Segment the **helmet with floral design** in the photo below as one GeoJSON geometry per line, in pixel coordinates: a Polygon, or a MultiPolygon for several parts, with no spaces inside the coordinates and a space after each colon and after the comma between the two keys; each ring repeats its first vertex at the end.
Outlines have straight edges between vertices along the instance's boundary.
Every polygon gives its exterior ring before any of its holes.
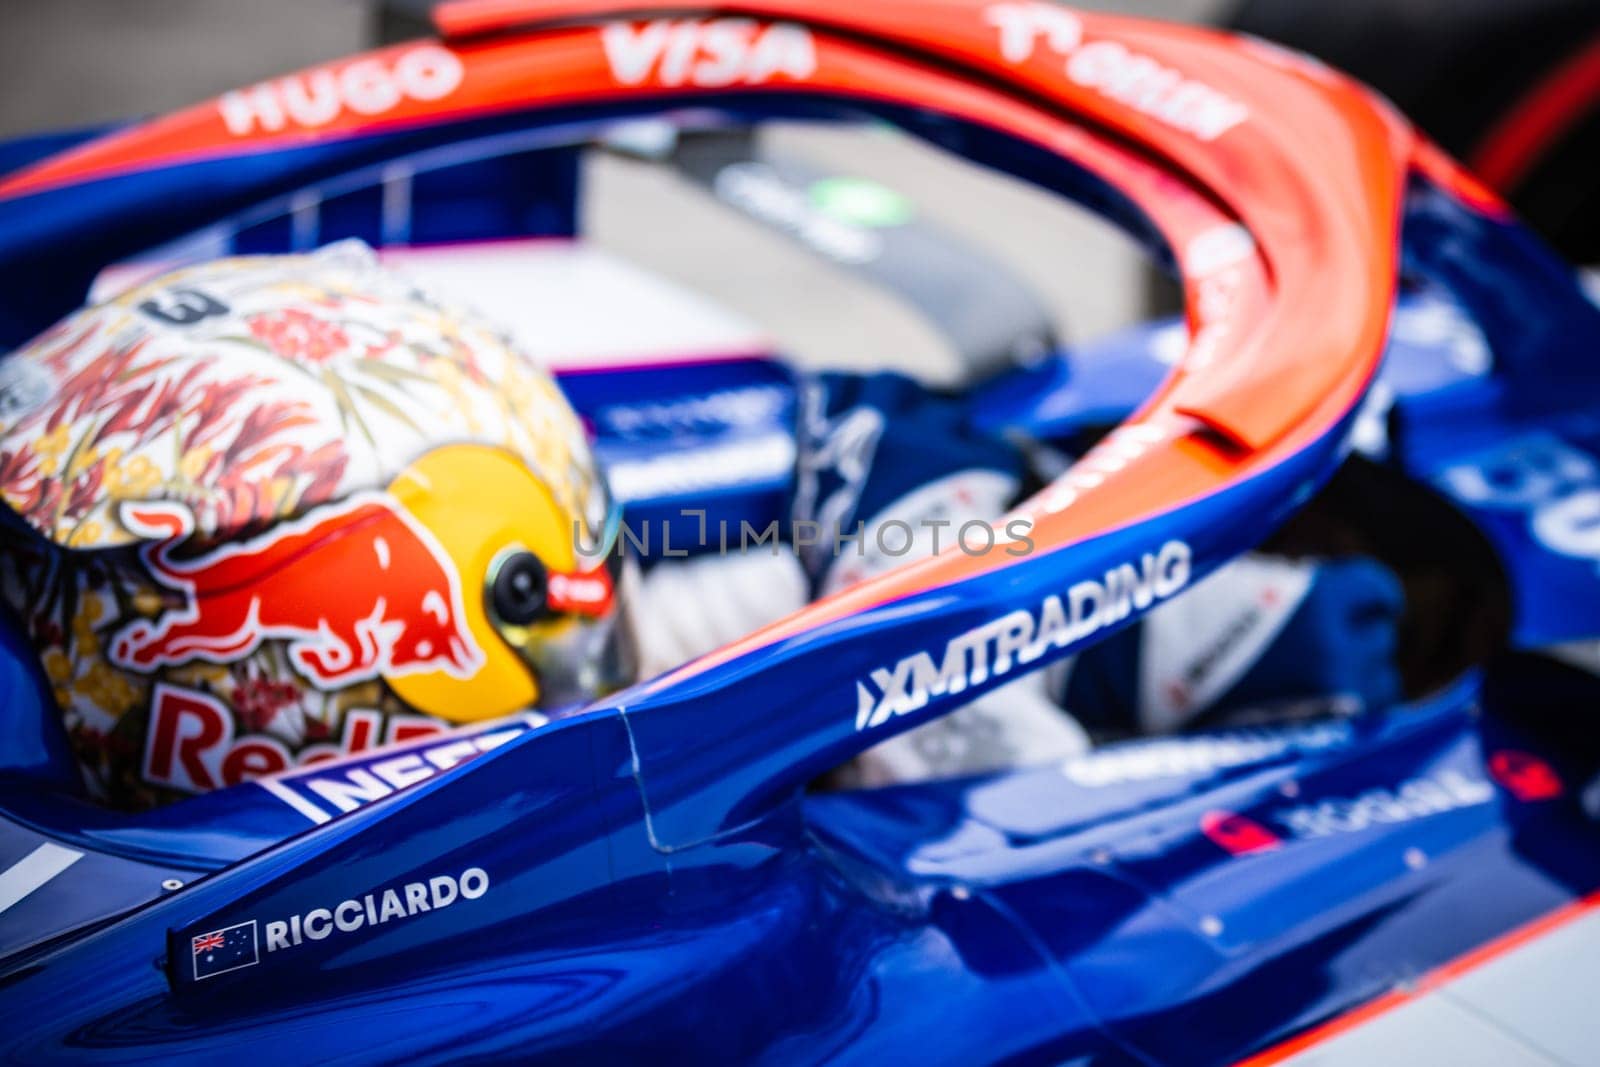
{"type": "Polygon", "coordinates": [[[631,665],[620,602],[616,517],[581,424],[554,382],[507,339],[470,315],[438,305],[380,266],[366,246],[346,242],[309,255],[224,259],[166,274],[70,317],[0,363],[0,496],[11,512],[0,526],[0,592],[37,648],[92,788],[114,803],[138,804],[217,787],[421,732],[587,697],[628,679],[631,665]]]}

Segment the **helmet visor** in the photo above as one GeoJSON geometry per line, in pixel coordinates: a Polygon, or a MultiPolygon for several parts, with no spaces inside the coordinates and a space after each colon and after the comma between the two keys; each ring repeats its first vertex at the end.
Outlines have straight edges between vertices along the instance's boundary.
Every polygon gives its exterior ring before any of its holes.
{"type": "Polygon", "coordinates": [[[512,545],[498,553],[487,574],[485,598],[489,619],[502,639],[515,651],[539,682],[539,707],[555,708],[584,703],[635,682],[639,661],[626,603],[632,565],[619,538],[621,509],[612,507],[597,541],[598,552],[588,549],[577,557],[573,571],[551,570],[520,545],[512,545]]]}

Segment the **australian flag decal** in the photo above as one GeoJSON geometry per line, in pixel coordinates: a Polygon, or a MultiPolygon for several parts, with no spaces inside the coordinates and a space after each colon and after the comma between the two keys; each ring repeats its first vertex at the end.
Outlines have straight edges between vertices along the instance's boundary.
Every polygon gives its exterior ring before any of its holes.
{"type": "Polygon", "coordinates": [[[255,965],[259,962],[256,919],[223,928],[223,929],[195,936],[191,940],[194,979],[198,981],[230,971],[255,965]]]}

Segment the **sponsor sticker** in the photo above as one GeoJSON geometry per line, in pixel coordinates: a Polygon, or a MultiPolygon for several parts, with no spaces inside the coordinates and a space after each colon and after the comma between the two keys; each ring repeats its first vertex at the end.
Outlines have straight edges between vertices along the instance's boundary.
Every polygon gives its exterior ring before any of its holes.
{"type": "Polygon", "coordinates": [[[783,78],[796,81],[808,79],[816,70],[815,44],[809,30],[791,23],[762,24],[745,18],[720,18],[705,20],[661,19],[639,24],[616,22],[603,27],[601,35],[607,61],[617,82],[634,87],[652,80],[668,88],[690,85],[707,88],[760,84],[783,78]]]}
{"type": "Polygon", "coordinates": [[[1525,514],[1528,534],[1538,545],[1557,554],[1600,565],[1600,465],[1591,454],[1552,434],[1535,431],[1440,470],[1434,479],[1450,497],[1474,509],[1525,514]]]}
{"type": "Polygon", "coordinates": [[[1498,750],[1487,757],[1489,778],[1453,768],[1407,778],[1392,785],[1368,789],[1353,796],[1330,796],[1265,812],[1260,821],[1227,811],[1210,811],[1200,818],[1200,832],[1230,854],[1238,855],[1275,848],[1285,840],[1312,840],[1363,832],[1378,827],[1402,825],[1426,818],[1488,804],[1497,797],[1496,784],[1517,801],[1531,803],[1552,800],[1564,795],[1564,786],[1557,772],[1541,758],[1520,750],[1498,750]]]}
{"type": "Polygon", "coordinates": [[[858,731],[881,726],[892,718],[922,709],[934,697],[957,694],[1033,662],[1052,649],[1062,649],[1088,638],[1101,629],[1178,594],[1189,582],[1192,552],[1188,543],[1173,539],[1152,552],[1108,570],[1101,579],[1087,579],[1071,586],[1065,598],[1051,593],[1035,612],[1022,608],[972,628],[948,640],[938,661],[928,652],[918,652],[857,681],[857,707],[855,725],[858,731]]]}
{"type": "Polygon", "coordinates": [[[1003,60],[1015,66],[1031,60],[1040,46],[1061,57],[1068,80],[1204,142],[1213,141],[1247,119],[1250,113],[1243,103],[1200,80],[1188,76],[1114,39],[1085,40],[1082,23],[1076,16],[1053,3],[1035,2],[990,4],[984,11],[984,21],[996,29],[998,46],[1003,60]]]}
{"type": "Polygon", "coordinates": [[[789,389],[777,386],[746,386],[659,400],[610,404],[595,413],[596,422],[625,440],[655,441],[677,434],[720,432],[732,428],[754,428],[785,422],[792,397],[789,389]]]}
{"type": "Polygon", "coordinates": [[[1405,780],[1394,786],[1370,789],[1352,797],[1329,797],[1272,812],[1269,819],[1286,829],[1291,836],[1300,839],[1320,838],[1363,831],[1378,825],[1394,825],[1488,803],[1496,796],[1493,785],[1483,778],[1455,770],[1446,770],[1430,775],[1424,775],[1405,780]]]}
{"type": "Polygon", "coordinates": [[[292,127],[314,129],[328,125],[349,112],[372,118],[389,112],[407,100],[429,102],[447,98],[462,82],[464,71],[460,58],[439,44],[422,44],[391,57],[368,56],[346,64],[323,67],[226,93],[217,100],[218,112],[228,132],[237,138],[259,133],[276,133],[292,127]]]}
{"type": "Polygon", "coordinates": [[[1348,745],[1353,735],[1349,722],[1333,721],[1279,729],[1247,728],[1208,735],[1133,743],[1111,747],[1070,760],[1062,768],[1062,773],[1075,784],[1088,788],[1106,788],[1137,782],[1202,775],[1282,758],[1310,754],[1348,745]]]}
{"type": "Polygon", "coordinates": [[[653,455],[613,459],[608,466],[608,474],[613,494],[618,501],[627,502],[687,494],[787,477],[793,471],[796,449],[792,436],[786,431],[747,436],[730,442],[721,442],[693,448],[655,451],[653,455]]]}
{"type": "Polygon", "coordinates": [[[405,746],[388,747],[379,752],[334,763],[322,760],[285,773],[257,779],[256,783],[315,824],[321,824],[424,781],[505,744],[548,721],[537,713],[529,713],[485,727],[481,726],[428,735],[405,746]]]}

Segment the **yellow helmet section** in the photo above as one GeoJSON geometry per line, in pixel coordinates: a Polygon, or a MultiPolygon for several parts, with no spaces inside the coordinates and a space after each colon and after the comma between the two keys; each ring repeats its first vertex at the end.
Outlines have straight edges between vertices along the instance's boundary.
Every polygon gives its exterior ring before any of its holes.
{"type": "Polygon", "coordinates": [[[414,461],[387,487],[391,497],[431,534],[455,566],[460,579],[464,622],[484,657],[484,665],[468,679],[458,678],[443,670],[401,674],[384,679],[403,700],[423,712],[460,723],[496,718],[538,703],[539,683],[525,662],[503,641],[489,617],[484,595],[493,561],[506,547],[520,546],[536,554],[551,570],[570,571],[576,564],[575,533],[583,520],[558,503],[553,491],[519,458],[500,448],[464,444],[441,447],[414,461]]]}

